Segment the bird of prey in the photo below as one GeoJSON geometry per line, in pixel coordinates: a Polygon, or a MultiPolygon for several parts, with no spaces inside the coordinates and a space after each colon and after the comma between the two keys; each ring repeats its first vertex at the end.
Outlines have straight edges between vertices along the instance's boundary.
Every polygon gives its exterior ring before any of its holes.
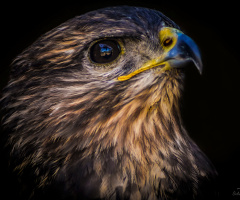
{"type": "Polygon", "coordinates": [[[10,166],[19,181],[20,193],[26,199],[59,199],[144,200],[162,200],[213,199],[214,191],[214,181],[217,176],[217,172],[207,157],[190,138],[183,125],[183,121],[181,117],[181,105],[184,82],[184,66],[191,62],[202,73],[202,64],[198,47],[192,39],[182,32],[179,26],[159,11],[138,7],[120,6],[96,10],[71,19],[43,35],[34,43],[17,57],[12,64],[10,77],[10,81],[3,91],[1,102],[3,116],[3,125],[7,139],[6,144],[9,150],[10,166]]]}

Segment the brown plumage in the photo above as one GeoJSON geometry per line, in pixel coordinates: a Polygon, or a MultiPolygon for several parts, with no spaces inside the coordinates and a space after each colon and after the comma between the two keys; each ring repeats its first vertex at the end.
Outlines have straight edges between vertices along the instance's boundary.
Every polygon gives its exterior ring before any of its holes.
{"type": "Polygon", "coordinates": [[[144,200],[167,199],[171,200],[184,199],[202,199],[213,198],[214,192],[213,183],[216,176],[216,171],[210,162],[189,137],[183,126],[180,109],[180,102],[183,88],[184,72],[181,67],[190,60],[201,70],[197,46],[189,46],[191,41],[180,31],[178,26],[160,12],[143,8],[127,7],[116,7],[103,9],[85,14],[68,21],[44,35],[15,59],[12,66],[11,78],[7,86],[4,90],[1,102],[5,116],[3,120],[3,125],[8,137],[7,145],[10,149],[10,160],[13,171],[19,175],[20,184],[24,186],[21,195],[36,199],[46,198],[67,199],[129,199],[144,200]],[[181,49],[178,43],[181,39],[187,50],[181,49]]]}

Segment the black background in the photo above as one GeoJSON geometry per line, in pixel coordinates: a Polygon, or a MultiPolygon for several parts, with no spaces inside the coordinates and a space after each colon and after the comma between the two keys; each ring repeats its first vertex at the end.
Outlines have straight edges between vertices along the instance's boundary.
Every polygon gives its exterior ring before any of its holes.
{"type": "Polygon", "coordinates": [[[201,50],[204,67],[204,71],[201,77],[194,68],[187,70],[186,88],[185,97],[183,104],[184,111],[183,115],[185,124],[188,131],[191,136],[212,161],[219,173],[220,190],[222,199],[240,199],[240,196],[233,196],[234,191],[237,192],[240,187],[240,141],[239,118],[240,109],[239,102],[240,98],[239,77],[240,67],[239,60],[240,46],[239,33],[239,13],[237,1],[221,1],[214,3],[205,0],[201,1],[173,1],[169,0],[149,1],[135,1],[131,0],[113,1],[86,1],[61,1],[55,2],[33,1],[25,3],[21,1],[13,2],[7,2],[1,5],[1,34],[0,85],[1,88],[5,86],[8,80],[9,70],[9,66],[13,59],[24,49],[30,45],[41,35],[67,20],[77,15],[81,15],[85,12],[108,6],[124,5],[141,6],[156,9],[162,12],[176,22],[186,34],[193,38],[201,50]]]}

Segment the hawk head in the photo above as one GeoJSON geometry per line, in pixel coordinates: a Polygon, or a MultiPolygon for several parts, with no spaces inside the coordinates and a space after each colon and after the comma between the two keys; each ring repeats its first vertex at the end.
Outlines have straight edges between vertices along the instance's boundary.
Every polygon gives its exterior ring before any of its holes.
{"type": "Polygon", "coordinates": [[[61,198],[92,199],[189,199],[202,197],[204,193],[202,188],[210,183],[216,172],[210,162],[189,137],[182,124],[181,114],[179,105],[183,88],[184,73],[183,68],[187,63],[192,62],[201,73],[202,65],[199,51],[197,46],[191,38],[184,34],[174,22],[158,11],[142,8],[124,6],[101,9],[74,18],[46,33],[16,58],[12,65],[11,78],[3,93],[2,102],[3,111],[6,113],[3,122],[8,138],[7,143],[11,150],[10,155],[11,165],[24,186],[30,188],[29,196],[48,195],[48,191],[57,191],[56,195],[61,193],[61,198]]]}

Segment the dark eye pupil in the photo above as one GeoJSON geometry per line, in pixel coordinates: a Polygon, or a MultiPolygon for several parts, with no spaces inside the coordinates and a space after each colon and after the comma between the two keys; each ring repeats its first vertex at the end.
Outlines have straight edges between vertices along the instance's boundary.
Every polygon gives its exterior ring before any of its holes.
{"type": "Polygon", "coordinates": [[[108,63],[113,61],[117,58],[121,51],[120,46],[117,42],[118,41],[112,40],[103,40],[96,42],[90,49],[90,57],[93,62],[98,63],[105,64],[103,63],[108,63]]]}

